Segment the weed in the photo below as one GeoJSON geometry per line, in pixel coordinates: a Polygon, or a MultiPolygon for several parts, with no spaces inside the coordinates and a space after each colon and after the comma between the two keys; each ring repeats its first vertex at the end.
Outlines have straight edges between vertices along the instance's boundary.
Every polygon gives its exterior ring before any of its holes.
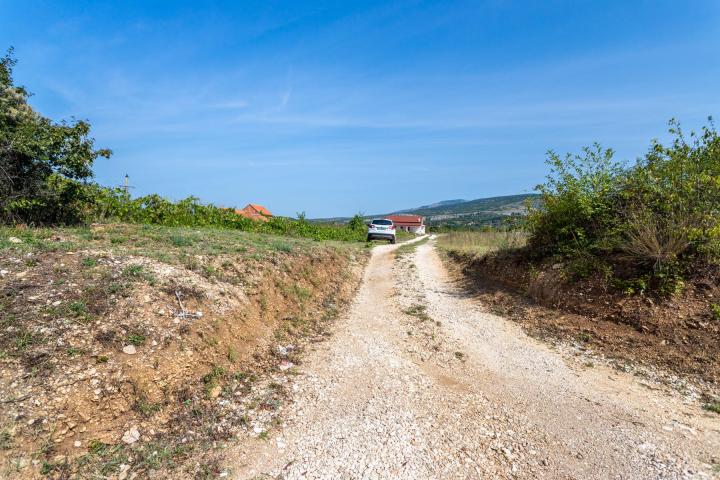
{"type": "Polygon", "coordinates": [[[35,343],[37,340],[33,333],[25,329],[21,329],[16,333],[14,342],[17,350],[22,351],[26,350],[30,346],[35,343]]]}
{"type": "Polygon", "coordinates": [[[88,445],[88,453],[80,457],[76,460],[76,464],[82,473],[89,469],[91,474],[89,477],[80,474],[80,478],[105,478],[110,475],[119,471],[119,466],[128,462],[128,457],[122,445],[112,445],[106,444],[98,440],[91,440],[88,445]]]}
{"type": "Polygon", "coordinates": [[[714,402],[710,402],[703,405],[703,409],[719,414],[720,414],[720,401],[712,401],[714,402]]]}
{"type": "Polygon", "coordinates": [[[107,449],[108,445],[96,439],[92,439],[88,444],[88,448],[89,452],[98,455],[102,455],[107,449]]]}
{"type": "Polygon", "coordinates": [[[712,315],[714,319],[720,321],[720,305],[716,304],[711,304],[710,308],[711,310],[712,315]]]}
{"type": "Polygon", "coordinates": [[[144,344],[146,339],[147,338],[143,335],[138,333],[132,333],[128,335],[126,339],[127,343],[136,346],[140,346],[144,344]]]}
{"type": "Polygon", "coordinates": [[[585,343],[589,343],[592,339],[591,335],[587,333],[582,333],[578,335],[578,339],[582,342],[585,343]]]}
{"type": "Polygon", "coordinates": [[[95,267],[97,264],[97,260],[91,257],[86,257],[82,259],[81,264],[86,267],[95,267]]]}
{"type": "Polygon", "coordinates": [[[66,350],[66,354],[70,357],[72,358],[83,355],[85,353],[84,350],[83,350],[79,348],[71,347],[66,350]]]}
{"type": "Polygon", "coordinates": [[[77,317],[86,317],[89,315],[87,310],[87,306],[85,302],[81,301],[73,301],[68,305],[68,309],[77,317]]]}
{"type": "Polygon", "coordinates": [[[108,293],[113,294],[122,294],[128,291],[129,290],[129,286],[127,284],[115,282],[113,282],[108,285],[107,289],[108,293]]]}
{"type": "Polygon", "coordinates": [[[183,445],[166,445],[150,442],[142,446],[140,452],[140,462],[141,466],[151,469],[157,470],[162,467],[172,468],[176,467],[178,458],[187,455],[191,447],[183,445]]]}
{"type": "Polygon", "coordinates": [[[462,360],[464,359],[465,355],[463,352],[457,351],[453,353],[455,354],[454,355],[457,359],[462,360]]]}
{"type": "Polygon", "coordinates": [[[210,265],[203,265],[202,267],[203,273],[204,273],[206,277],[210,278],[214,276],[219,276],[218,271],[214,266],[210,265]]]}
{"type": "Polygon", "coordinates": [[[238,354],[236,350],[232,347],[230,346],[227,351],[227,358],[230,362],[235,363],[238,359],[238,354]]]}
{"type": "Polygon", "coordinates": [[[222,379],[226,376],[226,372],[224,368],[218,366],[214,366],[211,371],[204,375],[202,379],[205,386],[205,394],[209,397],[212,390],[216,388],[219,384],[222,379]]]}
{"type": "Polygon", "coordinates": [[[308,288],[302,287],[298,285],[294,285],[293,289],[295,294],[299,300],[303,301],[309,299],[311,296],[311,292],[308,288]]]}
{"type": "Polygon", "coordinates": [[[416,251],[417,247],[424,244],[428,242],[429,237],[427,237],[415,242],[404,244],[398,247],[395,252],[396,256],[403,256],[411,254],[416,251]]]}
{"type": "Polygon", "coordinates": [[[97,363],[106,363],[109,361],[109,357],[105,355],[98,355],[96,359],[97,363]]]}
{"type": "Polygon", "coordinates": [[[151,416],[155,413],[161,410],[163,404],[149,402],[143,398],[137,400],[133,406],[133,409],[138,412],[147,417],[151,416]]]}
{"type": "Polygon", "coordinates": [[[138,279],[143,278],[145,271],[143,266],[138,264],[134,264],[128,266],[123,269],[122,275],[127,278],[134,279],[138,279]]]}
{"type": "Polygon", "coordinates": [[[32,258],[25,260],[25,262],[24,262],[27,267],[34,267],[38,265],[39,263],[39,261],[35,258],[32,258]]]}
{"type": "Polygon", "coordinates": [[[636,278],[627,280],[624,280],[615,278],[611,280],[610,284],[613,287],[624,292],[625,294],[630,295],[638,294],[643,295],[646,291],[648,287],[648,277],[646,276],[636,278]]]}
{"type": "Polygon", "coordinates": [[[170,238],[170,243],[175,246],[178,247],[185,247],[193,245],[193,240],[190,238],[177,234],[176,235],[172,235],[170,238]]]}
{"type": "Polygon", "coordinates": [[[12,442],[12,437],[10,433],[7,429],[3,429],[5,430],[0,431],[0,450],[7,450],[11,448],[12,442]]]}
{"type": "Polygon", "coordinates": [[[431,317],[427,314],[425,305],[414,304],[408,308],[402,311],[406,314],[413,316],[417,318],[422,321],[431,320],[431,317]]]}
{"type": "Polygon", "coordinates": [[[272,244],[271,243],[271,248],[275,249],[274,250],[286,253],[290,253],[293,251],[293,247],[290,243],[282,241],[278,241],[272,244]]]}
{"type": "MultiPolygon", "coordinates": [[[[7,313],[4,317],[0,318],[0,327],[4,328],[10,326],[14,324],[17,318],[14,314],[7,313]]],[[[0,312],[4,309],[0,308],[0,312]]]]}

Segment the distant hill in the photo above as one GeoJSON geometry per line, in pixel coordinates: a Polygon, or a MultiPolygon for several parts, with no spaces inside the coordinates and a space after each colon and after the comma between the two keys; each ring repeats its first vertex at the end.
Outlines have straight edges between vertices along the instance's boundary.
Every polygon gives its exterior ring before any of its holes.
{"type": "Polygon", "coordinates": [[[435,208],[436,207],[447,206],[454,205],[466,202],[468,201],[464,199],[456,199],[454,200],[445,200],[434,203],[429,205],[418,207],[415,210],[435,208]]]}
{"type": "Polygon", "coordinates": [[[499,225],[512,216],[523,216],[526,212],[526,203],[528,199],[532,200],[540,197],[536,194],[522,194],[516,195],[495,197],[470,200],[451,200],[438,202],[430,205],[398,211],[393,213],[408,213],[426,216],[426,223],[433,226],[462,227],[480,227],[486,225],[499,225]]]}
{"type": "MultiPolygon", "coordinates": [[[[480,227],[490,225],[500,225],[512,216],[521,216],[526,213],[526,200],[537,201],[539,194],[521,194],[517,195],[484,198],[472,200],[453,199],[441,201],[427,205],[374,215],[366,215],[367,219],[380,217],[391,214],[416,214],[426,217],[426,224],[437,227],[480,227]]],[[[318,222],[346,222],[349,217],[336,217],[338,218],[317,219],[318,222]]]]}

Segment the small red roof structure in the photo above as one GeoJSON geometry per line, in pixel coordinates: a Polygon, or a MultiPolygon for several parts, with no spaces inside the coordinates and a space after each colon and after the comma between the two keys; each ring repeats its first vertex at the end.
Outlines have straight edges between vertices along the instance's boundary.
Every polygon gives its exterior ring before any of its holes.
{"type": "Polygon", "coordinates": [[[384,218],[391,220],[397,226],[409,226],[407,227],[415,226],[419,226],[423,225],[424,218],[422,216],[406,214],[402,214],[398,215],[391,215],[384,218]]]}
{"type": "Polygon", "coordinates": [[[257,204],[249,204],[242,209],[234,210],[237,214],[250,219],[254,220],[263,221],[267,222],[273,215],[268,209],[261,205],[257,204]]]}
{"type": "Polygon", "coordinates": [[[390,215],[384,218],[391,220],[398,229],[417,234],[424,235],[425,233],[424,217],[418,215],[406,214],[397,214],[395,215],[390,215]]]}

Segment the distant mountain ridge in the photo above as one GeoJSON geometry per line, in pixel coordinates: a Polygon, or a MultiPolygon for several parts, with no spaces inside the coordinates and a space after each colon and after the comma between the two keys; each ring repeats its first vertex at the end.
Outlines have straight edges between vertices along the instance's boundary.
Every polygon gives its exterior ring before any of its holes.
{"type": "Polygon", "coordinates": [[[452,227],[469,226],[500,225],[511,216],[523,216],[527,211],[527,201],[535,202],[539,198],[539,194],[520,194],[516,195],[483,198],[472,200],[446,200],[425,206],[393,212],[394,214],[403,213],[421,215],[426,218],[426,223],[431,225],[452,227]]]}
{"type": "Polygon", "coordinates": [[[419,207],[415,208],[414,210],[434,208],[437,207],[453,205],[466,202],[469,200],[461,199],[455,199],[453,200],[445,200],[437,202],[432,204],[419,207]]]}
{"type": "MultiPolygon", "coordinates": [[[[412,214],[425,216],[427,224],[434,226],[459,227],[479,227],[487,225],[500,225],[512,216],[522,216],[527,212],[526,201],[537,202],[539,198],[539,194],[519,194],[514,195],[483,198],[472,200],[456,199],[440,201],[427,205],[380,214],[364,216],[368,219],[381,217],[392,214],[412,214]]],[[[337,217],[335,218],[317,219],[314,221],[329,222],[346,222],[350,217],[337,217]]]]}

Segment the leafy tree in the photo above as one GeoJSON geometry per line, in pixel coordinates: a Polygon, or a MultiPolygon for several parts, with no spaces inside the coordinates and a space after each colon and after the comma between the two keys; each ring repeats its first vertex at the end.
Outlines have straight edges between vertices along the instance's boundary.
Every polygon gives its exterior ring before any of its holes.
{"type": "Polygon", "coordinates": [[[109,158],[112,152],[106,149],[94,149],[94,139],[89,138],[90,124],[84,121],[62,121],[58,123],[39,114],[28,103],[29,92],[23,87],[14,85],[12,73],[16,62],[12,48],[0,60],[0,221],[7,223],[49,224],[64,223],[74,223],[81,220],[82,210],[89,194],[86,181],[93,177],[92,165],[99,156],[109,158]]]}

